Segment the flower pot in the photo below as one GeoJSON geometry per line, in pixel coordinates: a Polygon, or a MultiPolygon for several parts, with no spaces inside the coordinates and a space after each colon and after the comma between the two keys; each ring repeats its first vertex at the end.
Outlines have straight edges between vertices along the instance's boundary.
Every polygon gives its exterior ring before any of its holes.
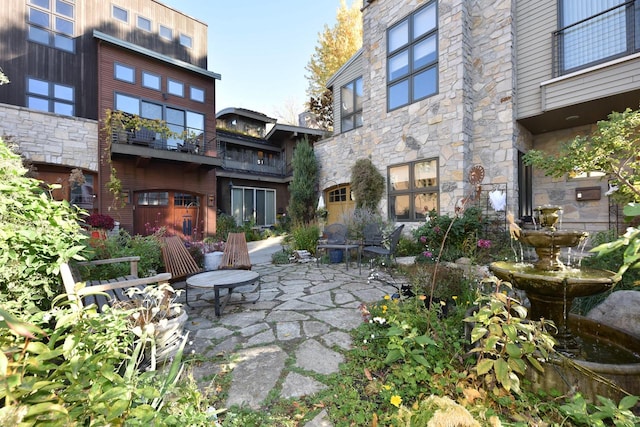
{"type": "Polygon", "coordinates": [[[217,270],[220,265],[222,260],[223,252],[211,252],[204,255],[204,270],[206,271],[217,270]]]}
{"type": "Polygon", "coordinates": [[[333,249],[329,250],[329,257],[330,263],[341,263],[343,260],[343,250],[337,249],[333,249]]]}

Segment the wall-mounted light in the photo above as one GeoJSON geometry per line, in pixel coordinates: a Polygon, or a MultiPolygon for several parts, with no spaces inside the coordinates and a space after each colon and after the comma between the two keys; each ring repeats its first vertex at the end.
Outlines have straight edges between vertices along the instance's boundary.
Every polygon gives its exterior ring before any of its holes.
{"type": "Polygon", "coordinates": [[[130,204],[131,202],[130,197],[130,193],[129,189],[123,189],[121,192],[121,197],[125,204],[130,204]]]}
{"type": "Polygon", "coordinates": [[[207,199],[207,203],[209,207],[214,207],[215,205],[215,195],[213,194],[209,194],[207,199]]]}
{"type": "Polygon", "coordinates": [[[232,189],[234,186],[233,182],[234,181],[230,180],[228,186],[229,184],[229,188],[232,189]]]}

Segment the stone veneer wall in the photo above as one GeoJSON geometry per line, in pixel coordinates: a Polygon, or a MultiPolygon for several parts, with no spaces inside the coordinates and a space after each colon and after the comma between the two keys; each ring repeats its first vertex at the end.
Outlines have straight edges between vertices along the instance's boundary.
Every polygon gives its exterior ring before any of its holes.
{"type": "Polygon", "coordinates": [[[10,136],[18,146],[20,153],[33,162],[80,168],[86,171],[97,172],[98,168],[98,121],[37,111],[6,104],[0,104],[0,135],[10,136]]]}
{"type": "MultiPolygon", "coordinates": [[[[321,165],[321,188],[327,184],[349,182],[351,167],[358,158],[370,157],[383,175],[387,177],[387,166],[419,159],[439,158],[440,213],[452,213],[459,199],[470,193],[471,187],[467,182],[467,171],[475,164],[481,164],[486,170],[485,185],[507,183],[509,196],[508,207],[512,209],[517,181],[517,166],[516,133],[513,114],[514,62],[512,16],[513,0],[438,1],[439,45],[439,93],[429,98],[389,112],[386,107],[386,29],[424,4],[427,0],[377,0],[364,8],[363,78],[364,88],[363,127],[333,137],[316,144],[315,151],[321,165]]],[[[386,196],[380,207],[387,212],[386,196]]]]}
{"type": "MultiPolygon", "coordinates": [[[[607,180],[599,178],[591,178],[569,179],[567,177],[555,178],[545,176],[542,170],[534,168],[533,172],[534,192],[533,207],[548,204],[561,206],[563,208],[562,229],[582,229],[592,232],[600,231],[609,229],[609,198],[605,194],[608,190],[607,180]],[[583,201],[576,200],[576,188],[583,187],[601,187],[601,200],[583,201]]],[[[586,135],[596,128],[596,124],[542,134],[534,136],[534,148],[551,154],[557,152],[562,143],[569,141],[578,135],[586,135]]]]}

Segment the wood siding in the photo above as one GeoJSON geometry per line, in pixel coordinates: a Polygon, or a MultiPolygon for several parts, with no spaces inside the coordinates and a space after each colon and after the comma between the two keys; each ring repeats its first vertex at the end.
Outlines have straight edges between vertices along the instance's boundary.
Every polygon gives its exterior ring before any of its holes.
{"type": "MultiPolygon", "coordinates": [[[[591,69],[583,70],[555,80],[541,87],[542,97],[542,110],[551,110],[567,106],[640,89],[640,55],[632,55],[621,61],[613,61],[607,66],[594,67],[591,69]]],[[[631,108],[638,108],[634,104],[631,108]]]]}
{"type": "Polygon", "coordinates": [[[540,87],[540,83],[552,77],[552,57],[553,51],[552,34],[557,28],[557,0],[540,0],[536,1],[516,1],[516,39],[517,73],[516,79],[517,109],[516,115],[517,119],[536,115],[542,113],[542,93],[540,87]]]}
{"type": "Polygon", "coordinates": [[[353,61],[347,65],[344,69],[339,70],[335,77],[333,84],[333,101],[334,123],[334,134],[338,134],[341,133],[341,115],[342,111],[341,104],[341,88],[348,83],[363,75],[363,69],[362,52],[359,52],[357,57],[353,58],[353,61]]]}

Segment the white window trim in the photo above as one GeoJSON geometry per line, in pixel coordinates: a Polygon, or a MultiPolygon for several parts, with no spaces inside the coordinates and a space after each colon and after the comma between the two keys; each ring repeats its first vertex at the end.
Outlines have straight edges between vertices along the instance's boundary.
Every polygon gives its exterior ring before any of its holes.
{"type": "Polygon", "coordinates": [[[112,18],[113,18],[118,21],[121,22],[129,24],[130,15],[130,11],[127,9],[123,7],[113,4],[112,3],[111,14],[112,18]],[[116,9],[119,9],[125,12],[126,12],[127,17],[126,21],[121,19],[114,13],[116,9]]]}

